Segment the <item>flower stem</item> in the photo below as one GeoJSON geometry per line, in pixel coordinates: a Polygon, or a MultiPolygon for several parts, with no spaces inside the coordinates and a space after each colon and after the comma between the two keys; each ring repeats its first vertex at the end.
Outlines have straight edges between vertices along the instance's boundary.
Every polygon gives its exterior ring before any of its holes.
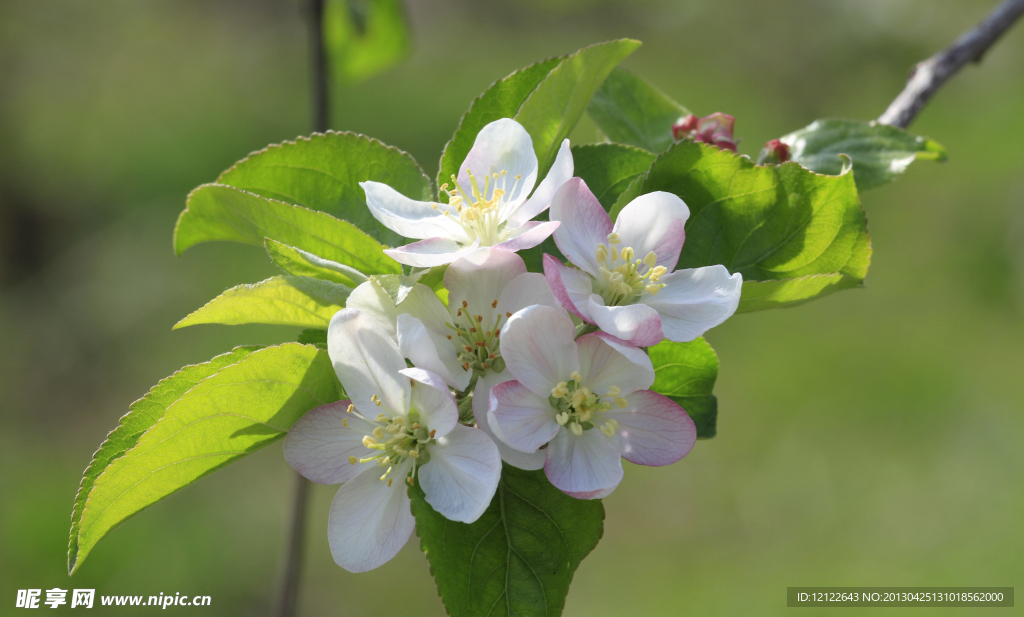
{"type": "Polygon", "coordinates": [[[576,327],[576,338],[591,333],[598,331],[599,329],[598,325],[590,324],[585,322],[576,327]]]}

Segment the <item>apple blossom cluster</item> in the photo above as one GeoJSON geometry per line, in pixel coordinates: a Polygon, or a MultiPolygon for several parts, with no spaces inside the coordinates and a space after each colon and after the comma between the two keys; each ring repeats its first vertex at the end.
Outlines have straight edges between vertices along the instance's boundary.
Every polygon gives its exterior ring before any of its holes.
{"type": "Polygon", "coordinates": [[[539,169],[530,134],[514,120],[503,118],[484,127],[452,182],[441,187],[448,203],[414,201],[382,183],[363,182],[369,209],[382,224],[415,242],[385,252],[400,263],[418,268],[443,266],[447,304],[430,287],[417,283],[398,304],[374,277],[358,286],[328,325],[327,350],[348,399],[311,410],[296,422],[283,442],[286,459],[300,474],[317,483],[342,484],[331,506],[328,533],[333,558],[353,573],[374,569],[393,557],[415,530],[407,488],[418,483],[428,504],[449,520],[472,523],[487,509],[497,488],[503,463],[528,470],[543,470],[553,486],[576,499],[596,499],[609,495],[623,479],[622,458],[639,465],[662,466],[681,460],[695,444],[696,428],[686,412],[673,400],[651,391],[656,375],[645,348],[666,340],[687,343],[728,318],[737,310],[743,278],[720,265],[677,271],[689,210],[679,196],[658,192],[639,196],[623,208],[614,223],[581,178],[573,177],[573,158],[566,139],[546,177],[537,185],[539,169]],[[551,235],[568,264],[549,254],[543,257],[543,273],[530,272],[516,251],[537,246],[551,235]],[[549,222],[531,220],[547,210],[549,222]]]}

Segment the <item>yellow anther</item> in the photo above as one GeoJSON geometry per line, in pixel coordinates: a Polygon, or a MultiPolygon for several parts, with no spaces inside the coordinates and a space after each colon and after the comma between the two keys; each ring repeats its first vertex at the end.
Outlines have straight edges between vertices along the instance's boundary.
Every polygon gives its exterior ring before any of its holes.
{"type": "Polygon", "coordinates": [[[389,420],[388,416],[382,413],[381,413],[376,416],[375,421],[381,423],[386,422],[389,420]]]}
{"type": "Polygon", "coordinates": [[[365,435],[362,441],[363,445],[368,448],[372,448],[378,443],[369,435],[365,435]]]}
{"type": "Polygon", "coordinates": [[[629,407],[628,406],[628,400],[623,397],[619,396],[614,399],[614,401],[618,407],[623,408],[629,407]]]}
{"type": "Polygon", "coordinates": [[[615,385],[611,385],[607,391],[606,396],[611,397],[617,397],[621,393],[621,389],[615,385]]]}
{"type": "Polygon", "coordinates": [[[571,374],[571,378],[576,381],[578,382],[582,381],[582,377],[580,373],[577,371],[573,371],[571,374]]]}
{"type": "Polygon", "coordinates": [[[372,433],[374,437],[379,440],[384,438],[385,432],[383,428],[378,426],[374,429],[372,433]]]}
{"type": "Polygon", "coordinates": [[[626,247],[621,250],[620,255],[622,260],[628,262],[632,259],[634,252],[632,247],[626,247]]]}
{"type": "Polygon", "coordinates": [[[613,233],[608,234],[607,239],[610,244],[615,244],[619,243],[621,239],[619,234],[613,232],[613,233]]]}
{"type": "Polygon", "coordinates": [[[357,464],[358,460],[355,456],[350,456],[349,455],[348,460],[351,465],[353,465],[357,464]]]}
{"type": "Polygon", "coordinates": [[[408,454],[411,458],[417,459],[421,456],[418,450],[410,450],[408,454]]]}
{"type": "Polygon", "coordinates": [[[348,420],[347,418],[343,418],[343,427],[348,427],[348,420]]]}
{"type": "Polygon", "coordinates": [[[385,430],[389,433],[394,433],[398,432],[401,428],[400,424],[394,423],[389,423],[385,430]]]}
{"type": "MultiPolygon", "coordinates": [[[[632,297],[634,292],[633,288],[628,284],[624,282],[618,283],[618,294],[624,295],[628,297],[632,297]]],[[[378,405],[380,404],[378,400],[378,405]]]]}
{"type": "Polygon", "coordinates": [[[585,422],[590,420],[593,414],[591,410],[589,409],[583,411],[579,416],[579,422],[585,422]]]}
{"type": "Polygon", "coordinates": [[[376,402],[379,398],[377,394],[373,394],[372,396],[371,394],[371,401],[376,402]]]}
{"type": "Polygon", "coordinates": [[[383,458],[378,460],[377,465],[381,467],[387,467],[390,462],[390,457],[386,456],[383,458]]]}
{"type": "Polygon", "coordinates": [[[380,405],[382,404],[380,399],[379,399],[374,403],[378,406],[382,406],[380,405]]]}
{"type": "Polygon", "coordinates": [[[600,429],[602,433],[609,437],[613,436],[617,430],[609,423],[605,423],[607,424],[602,425],[600,429]]]}
{"type": "Polygon", "coordinates": [[[349,413],[353,413],[354,409],[354,405],[353,404],[349,404],[346,410],[349,413]]]}
{"type": "Polygon", "coordinates": [[[580,390],[576,390],[573,394],[571,400],[572,407],[579,408],[587,398],[585,394],[580,390]]]}
{"type": "Polygon", "coordinates": [[[564,426],[568,420],[569,415],[566,411],[559,414],[556,414],[555,419],[559,425],[564,426]]]}
{"type": "Polygon", "coordinates": [[[567,382],[562,381],[558,383],[551,391],[554,398],[562,398],[568,394],[567,382]]]}
{"type": "Polygon", "coordinates": [[[387,481],[387,485],[389,488],[391,487],[393,482],[393,478],[388,478],[387,481]]]}
{"type": "Polygon", "coordinates": [[[648,293],[652,295],[656,295],[660,291],[664,284],[648,284],[645,289],[648,293]]]}
{"type": "Polygon", "coordinates": [[[572,433],[578,436],[582,435],[583,430],[581,424],[574,422],[569,426],[572,433]]]}
{"type": "Polygon", "coordinates": [[[657,257],[655,252],[651,251],[644,257],[643,263],[650,268],[655,268],[657,261],[657,257]]]}

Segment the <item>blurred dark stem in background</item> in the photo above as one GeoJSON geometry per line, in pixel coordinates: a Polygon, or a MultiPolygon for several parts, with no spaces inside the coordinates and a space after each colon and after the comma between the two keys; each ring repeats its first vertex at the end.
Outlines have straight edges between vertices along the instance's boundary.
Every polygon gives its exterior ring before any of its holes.
{"type": "Polygon", "coordinates": [[[879,118],[878,123],[905,128],[909,125],[939,88],[968,62],[979,62],[987,51],[1024,13],[1024,0],[1005,0],[974,28],[964,33],[951,45],[940,52],[919,63],[913,68],[906,87],[879,118]]]}
{"type": "MultiPolygon", "coordinates": [[[[279,601],[277,614],[281,617],[290,617],[295,615],[299,591],[305,540],[306,513],[308,508],[310,482],[295,472],[295,488],[289,533],[281,584],[279,592],[279,601]]],[[[323,44],[323,22],[324,0],[310,0],[307,8],[311,48],[312,116],[312,127],[315,132],[326,132],[329,125],[328,113],[329,107],[328,96],[329,88],[325,52],[323,44]]]]}

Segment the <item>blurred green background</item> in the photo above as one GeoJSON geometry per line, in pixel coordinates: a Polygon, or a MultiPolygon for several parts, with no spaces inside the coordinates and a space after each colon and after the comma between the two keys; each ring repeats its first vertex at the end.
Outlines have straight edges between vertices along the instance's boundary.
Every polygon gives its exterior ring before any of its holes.
{"type": "MultiPolygon", "coordinates": [[[[787,585],[1024,585],[1024,113],[1024,26],[1018,26],[976,67],[968,67],[942,90],[911,128],[947,146],[949,163],[920,162],[894,184],[863,195],[875,249],[868,285],[799,308],[737,316],[709,335],[721,358],[719,433],[671,468],[633,468],[606,504],[605,537],[577,572],[564,615],[785,615],[787,585]]],[[[172,333],[173,323],[229,286],[266,279],[274,270],[260,248],[229,244],[204,244],[175,259],[170,246],[173,226],[187,193],[254,149],[310,132],[308,54],[301,4],[294,0],[3,1],[0,10],[0,540],[0,612],[8,614],[18,588],[96,588],[98,594],[211,594],[210,615],[266,615],[279,572],[293,478],[277,444],[222,470],[133,518],[101,543],[72,580],[66,575],[66,547],[73,497],[91,455],[135,399],[183,364],[200,362],[243,342],[271,343],[295,337],[290,328],[201,326],[172,333]]],[[[334,93],[332,128],[362,132],[409,151],[433,175],[442,147],[472,99],[495,80],[528,63],[602,40],[629,35],[646,43],[626,64],[700,115],[722,110],[736,116],[742,152],[755,155],[765,141],[825,116],[873,119],[901,89],[910,66],[948,43],[989,11],[991,0],[689,0],[539,0],[523,1],[409,0],[413,54],[394,71],[334,93]]],[[[443,608],[415,540],[390,564],[368,574],[350,575],[331,562],[324,530],[333,487],[315,488],[300,609],[301,615],[443,615],[443,608]]],[[[585,119],[573,142],[593,141],[594,128],[585,119]]],[[[943,609],[943,615],[971,614],[969,609],[943,609]]]]}

